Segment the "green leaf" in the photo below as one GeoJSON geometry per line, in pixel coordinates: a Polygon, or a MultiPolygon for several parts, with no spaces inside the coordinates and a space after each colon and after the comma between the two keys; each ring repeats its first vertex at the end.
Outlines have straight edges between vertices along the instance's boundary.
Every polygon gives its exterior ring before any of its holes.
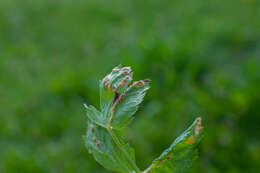
{"type": "Polygon", "coordinates": [[[85,103],[84,105],[86,109],[86,114],[89,120],[90,120],[96,124],[105,128],[107,128],[107,121],[108,117],[106,117],[93,106],[92,105],[88,106],[85,103]]]}
{"type": "MultiPolygon", "coordinates": [[[[85,142],[86,146],[89,150],[90,153],[93,153],[93,155],[96,161],[106,168],[112,171],[119,172],[126,172],[128,173],[133,172],[133,169],[129,162],[125,156],[115,143],[110,135],[106,129],[102,127],[97,125],[93,122],[89,120],[88,123],[88,127],[87,134],[85,138],[85,142]]],[[[134,151],[128,144],[124,144],[122,139],[120,139],[120,142],[122,142],[122,145],[129,155],[132,160],[134,161],[135,159],[134,155],[134,151]]]]}
{"type": "Polygon", "coordinates": [[[106,121],[105,123],[108,124],[109,119],[111,115],[111,110],[114,104],[116,98],[126,90],[129,86],[129,84],[132,80],[133,73],[132,72],[130,67],[124,67],[120,66],[114,68],[111,73],[110,73],[100,81],[100,106],[101,112],[106,121]]]}
{"type": "Polygon", "coordinates": [[[142,102],[147,90],[150,88],[150,87],[148,82],[141,81],[139,81],[128,87],[123,96],[122,99],[116,107],[115,110],[114,120],[112,122],[112,127],[121,128],[127,126],[127,125],[133,118],[133,116],[138,109],[139,104],[142,102]]]}
{"type": "Polygon", "coordinates": [[[104,79],[100,81],[100,103],[101,113],[103,117],[102,119],[103,123],[102,123],[96,119],[92,119],[93,121],[97,121],[97,123],[102,124],[103,127],[107,127],[107,125],[111,116],[111,112],[113,113],[113,117],[111,121],[111,126],[115,129],[120,129],[126,126],[133,118],[134,113],[138,110],[138,106],[142,101],[146,92],[149,88],[149,80],[148,79],[135,82],[130,86],[129,85],[132,80],[133,74],[130,67],[124,67],[118,66],[113,69],[111,73],[107,75],[104,79]]]}
{"type": "Polygon", "coordinates": [[[183,173],[187,171],[191,166],[193,162],[197,157],[197,152],[196,147],[201,138],[201,118],[197,118],[192,125],[175,140],[170,147],[163,152],[159,158],[155,159],[152,164],[144,173],[183,173]]]}
{"type": "Polygon", "coordinates": [[[115,93],[117,93],[119,94],[124,92],[128,86],[132,79],[133,74],[130,67],[123,67],[120,65],[113,69],[111,73],[110,73],[106,76],[100,82],[100,104],[101,112],[106,113],[112,107],[114,98],[115,97],[115,93]]]}

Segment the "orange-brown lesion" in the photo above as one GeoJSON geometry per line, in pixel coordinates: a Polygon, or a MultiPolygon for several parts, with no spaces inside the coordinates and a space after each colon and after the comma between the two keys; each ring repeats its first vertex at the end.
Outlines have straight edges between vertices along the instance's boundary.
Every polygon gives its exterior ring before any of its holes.
{"type": "Polygon", "coordinates": [[[103,82],[106,88],[109,89],[110,89],[110,85],[109,78],[107,75],[103,80],[103,82]]]}
{"type": "Polygon", "coordinates": [[[193,143],[194,139],[194,137],[192,136],[189,138],[188,139],[186,143],[189,144],[193,143]]]}
{"type": "Polygon", "coordinates": [[[171,153],[167,158],[163,160],[158,162],[151,165],[151,167],[150,167],[146,170],[142,173],[150,173],[152,168],[153,168],[157,166],[161,165],[167,161],[171,160],[173,157],[173,153],[171,153]]]}

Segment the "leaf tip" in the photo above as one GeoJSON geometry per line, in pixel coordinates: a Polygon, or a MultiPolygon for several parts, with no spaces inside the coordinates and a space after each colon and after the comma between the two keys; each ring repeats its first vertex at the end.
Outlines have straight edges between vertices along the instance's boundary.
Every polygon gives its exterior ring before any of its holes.
{"type": "Polygon", "coordinates": [[[138,87],[143,87],[145,83],[144,80],[138,80],[140,81],[135,81],[133,84],[133,86],[138,87]]]}
{"type": "Polygon", "coordinates": [[[195,135],[198,136],[200,132],[200,130],[203,128],[202,125],[201,121],[202,123],[202,118],[200,117],[198,117],[196,121],[195,135]]]}

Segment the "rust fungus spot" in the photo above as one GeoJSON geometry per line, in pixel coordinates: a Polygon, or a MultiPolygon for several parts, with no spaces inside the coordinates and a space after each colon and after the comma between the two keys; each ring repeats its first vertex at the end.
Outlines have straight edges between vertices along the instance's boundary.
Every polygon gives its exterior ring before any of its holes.
{"type": "Polygon", "coordinates": [[[127,75],[129,73],[127,71],[123,71],[122,73],[123,75],[127,75]]]}
{"type": "Polygon", "coordinates": [[[192,135],[187,141],[187,142],[185,143],[190,144],[194,142],[194,137],[192,135]]]}
{"type": "Polygon", "coordinates": [[[159,161],[161,162],[156,163],[157,166],[162,164],[163,162],[164,161],[159,161]]]}
{"type": "Polygon", "coordinates": [[[200,116],[197,120],[197,125],[200,126],[201,126],[201,118],[200,116]]]}
{"type": "Polygon", "coordinates": [[[113,72],[119,71],[119,69],[120,68],[116,67],[112,69],[112,73],[113,72]]]}
{"type": "Polygon", "coordinates": [[[144,85],[144,81],[140,80],[141,81],[137,81],[132,84],[135,86],[142,87],[144,85]]]}
{"type": "Polygon", "coordinates": [[[201,117],[198,118],[196,124],[197,122],[197,125],[195,129],[195,135],[198,136],[199,134],[200,129],[202,128],[201,121],[201,117]]]}
{"type": "Polygon", "coordinates": [[[109,83],[105,83],[106,88],[109,89],[110,89],[110,84],[109,83]]]}
{"type": "Polygon", "coordinates": [[[119,82],[118,86],[120,87],[125,85],[127,82],[128,79],[129,81],[129,76],[127,76],[120,82],[119,82]]]}
{"type": "Polygon", "coordinates": [[[173,156],[173,154],[170,154],[166,159],[167,161],[171,159],[173,156]]]}
{"type": "Polygon", "coordinates": [[[151,79],[144,79],[144,82],[151,82],[151,79]]]}
{"type": "Polygon", "coordinates": [[[101,146],[100,145],[99,141],[95,138],[94,141],[95,142],[97,147],[101,146]]]}
{"type": "Polygon", "coordinates": [[[107,75],[103,80],[103,82],[106,88],[109,89],[110,89],[109,77],[107,75]]]}

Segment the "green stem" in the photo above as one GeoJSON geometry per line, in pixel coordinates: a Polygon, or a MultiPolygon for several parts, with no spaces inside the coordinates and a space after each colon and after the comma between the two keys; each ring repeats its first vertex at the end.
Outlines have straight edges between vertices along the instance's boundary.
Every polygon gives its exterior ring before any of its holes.
{"type": "Polygon", "coordinates": [[[108,122],[108,126],[107,129],[113,140],[118,147],[123,153],[136,173],[141,173],[140,169],[138,168],[136,164],[131,158],[126,150],[125,150],[117,136],[113,131],[112,128],[112,122],[114,114],[114,111],[117,105],[124,95],[125,94],[121,94],[118,99],[117,98],[113,105],[110,111],[110,117],[108,122]]]}
{"type": "Polygon", "coordinates": [[[130,163],[133,168],[134,169],[136,173],[141,173],[140,169],[137,167],[136,163],[132,160],[127,152],[121,144],[117,136],[112,130],[111,128],[107,128],[107,129],[113,140],[121,151],[122,151],[125,156],[130,163]]]}

